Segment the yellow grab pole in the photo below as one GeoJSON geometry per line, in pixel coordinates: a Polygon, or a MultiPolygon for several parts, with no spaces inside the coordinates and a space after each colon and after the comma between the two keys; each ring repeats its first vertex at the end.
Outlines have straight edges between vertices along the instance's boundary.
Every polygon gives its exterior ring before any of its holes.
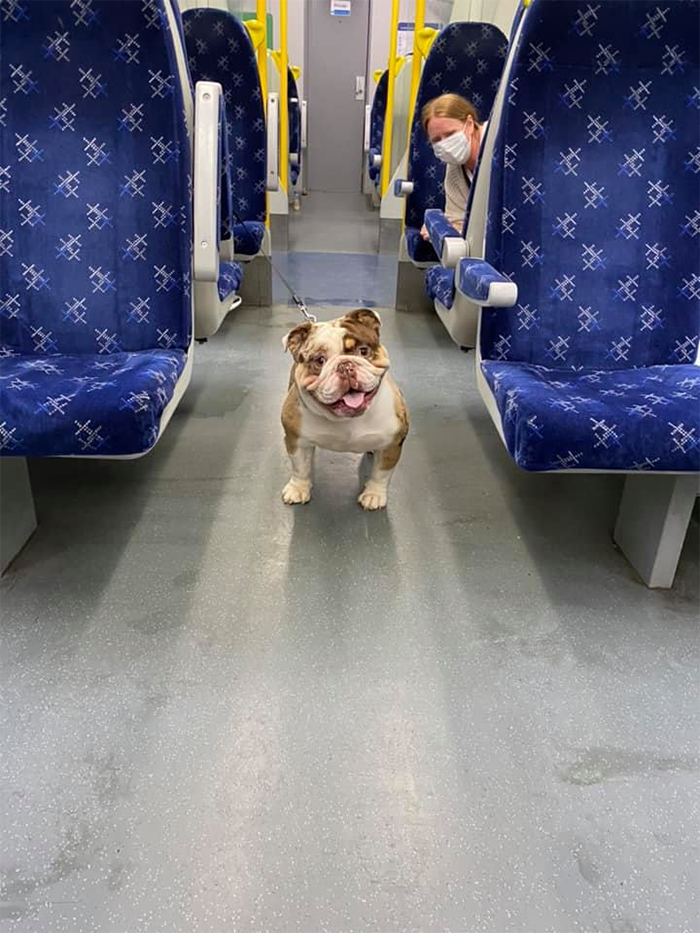
{"type": "Polygon", "coordinates": [[[422,56],[418,44],[419,33],[423,30],[425,21],[425,12],[426,0],[415,0],[414,33],[411,79],[408,116],[407,144],[410,148],[411,136],[411,132],[418,89],[421,73],[421,68],[422,56]]]}
{"type": "Polygon", "coordinates": [[[257,49],[257,55],[258,67],[260,78],[261,92],[263,100],[263,105],[266,112],[267,104],[267,23],[266,0],[256,0],[256,19],[264,27],[264,38],[257,49]]]}
{"type": "Polygon", "coordinates": [[[387,94],[384,128],[382,151],[381,178],[381,192],[382,198],[386,193],[390,181],[391,163],[392,129],[394,98],[394,91],[396,72],[396,51],[399,15],[399,0],[392,0],[392,13],[391,18],[387,94]]]}
{"type": "Polygon", "coordinates": [[[289,148],[288,99],[288,59],[287,36],[287,0],[279,0],[279,9],[280,19],[279,23],[280,39],[279,59],[280,81],[280,99],[279,103],[280,129],[279,143],[280,155],[279,177],[281,186],[286,193],[288,186],[289,148]]]}

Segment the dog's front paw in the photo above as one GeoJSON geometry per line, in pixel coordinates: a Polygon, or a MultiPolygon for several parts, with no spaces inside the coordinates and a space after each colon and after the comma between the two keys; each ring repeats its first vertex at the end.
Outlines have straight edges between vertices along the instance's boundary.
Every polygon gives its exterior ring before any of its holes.
{"type": "Polygon", "coordinates": [[[282,498],[285,504],[290,505],[305,504],[309,502],[311,498],[311,483],[292,479],[288,483],[284,488],[282,492],[282,498]]]}
{"type": "Polygon", "coordinates": [[[358,502],[363,509],[369,511],[375,511],[385,508],[387,504],[387,489],[369,481],[359,497],[358,502]]]}

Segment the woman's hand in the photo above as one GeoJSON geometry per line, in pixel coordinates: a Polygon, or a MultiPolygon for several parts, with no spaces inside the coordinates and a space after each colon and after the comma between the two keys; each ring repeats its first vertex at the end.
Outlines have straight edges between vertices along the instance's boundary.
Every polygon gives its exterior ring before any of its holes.
{"type": "Polygon", "coordinates": [[[428,241],[430,238],[427,228],[425,224],[424,223],[420,230],[420,233],[423,239],[423,240],[428,241]]]}

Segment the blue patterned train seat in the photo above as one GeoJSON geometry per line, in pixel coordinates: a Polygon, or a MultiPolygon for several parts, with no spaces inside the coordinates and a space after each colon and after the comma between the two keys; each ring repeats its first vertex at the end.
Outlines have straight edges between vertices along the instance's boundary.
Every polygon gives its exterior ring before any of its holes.
{"type": "Polygon", "coordinates": [[[377,84],[372,102],[370,114],[370,133],[368,157],[368,171],[369,177],[374,183],[376,187],[379,183],[381,174],[381,167],[373,165],[375,157],[382,155],[383,136],[386,110],[388,83],[388,70],[384,70],[377,84]]]}
{"type": "Polygon", "coordinates": [[[700,279],[698,262],[700,241],[700,4],[695,0],[660,5],[650,0],[622,0],[598,4],[535,0],[523,23],[495,142],[489,200],[485,259],[517,283],[518,297],[515,307],[483,309],[480,336],[481,370],[496,407],[504,439],[514,460],[524,469],[646,470],[679,472],[700,470],[700,279]]]}
{"type": "Polygon", "coordinates": [[[158,0],[124,4],[94,0],[37,3],[15,0],[2,3],[0,144],[0,453],[18,456],[86,455],[91,456],[137,455],[154,445],[189,377],[190,348],[192,343],[190,150],[171,26],[177,31],[177,14],[158,0]]]}
{"type": "Polygon", "coordinates": [[[224,10],[200,7],[183,11],[183,22],[189,68],[193,81],[215,81],[222,85],[224,97],[228,148],[228,171],[232,211],[226,201],[222,204],[221,241],[233,240],[235,257],[246,260],[258,254],[265,232],[266,206],[266,161],[267,143],[264,108],[255,53],[248,31],[240,20],[224,10]]]}
{"type": "Polygon", "coordinates": [[[296,184],[301,172],[302,161],[301,132],[301,102],[298,87],[292,69],[288,67],[288,115],[289,137],[290,169],[290,179],[292,185],[296,184]],[[290,158],[294,155],[294,161],[290,158]]]}

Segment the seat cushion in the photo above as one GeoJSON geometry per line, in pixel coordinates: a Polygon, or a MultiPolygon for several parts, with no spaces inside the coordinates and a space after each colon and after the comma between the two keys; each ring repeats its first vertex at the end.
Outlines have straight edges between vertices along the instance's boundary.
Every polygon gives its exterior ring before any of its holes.
{"type": "Polygon", "coordinates": [[[629,370],[597,371],[554,370],[537,365],[502,361],[484,361],[482,370],[494,395],[501,417],[506,444],[516,463],[525,470],[542,471],[567,469],[607,470],[699,471],[700,462],[700,368],[693,365],[661,365],[629,370]]]}
{"type": "Polygon", "coordinates": [[[240,255],[250,257],[254,256],[259,252],[265,233],[265,224],[254,221],[246,221],[246,224],[235,224],[233,228],[234,244],[234,253],[240,255]]]}
{"type": "Polygon", "coordinates": [[[157,441],[163,411],[173,396],[175,386],[185,366],[186,352],[173,347],[169,349],[94,355],[17,356],[4,359],[0,381],[0,450],[3,455],[30,456],[116,456],[144,453],[157,441]]]}
{"type": "Polygon", "coordinates": [[[222,301],[231,294],[237,291],[243,278],[243,273],[241,264],[237,262],[225,261],[220,261],[219,272],[219,276],[217,284],[219,299],[222,301]]]}
{"type": "Polygon", "coordinates": [[[423,239],[419,228],[411,227],[406,226],[405,231],[406,248],[409,256],[413,262],[420,263],[438,263],[439,259],[435,252],[431,243],[423,239]]]}
{"type": "Polygon", "coordinates": [[[429,298],[440,301],[446,308],[450,309],[453,303],[455,290],[454,285],[455,273],[455,269],[447,269],[440,266],[434,266],[427,270],[425,279],[426,289],[429,298]]]}

